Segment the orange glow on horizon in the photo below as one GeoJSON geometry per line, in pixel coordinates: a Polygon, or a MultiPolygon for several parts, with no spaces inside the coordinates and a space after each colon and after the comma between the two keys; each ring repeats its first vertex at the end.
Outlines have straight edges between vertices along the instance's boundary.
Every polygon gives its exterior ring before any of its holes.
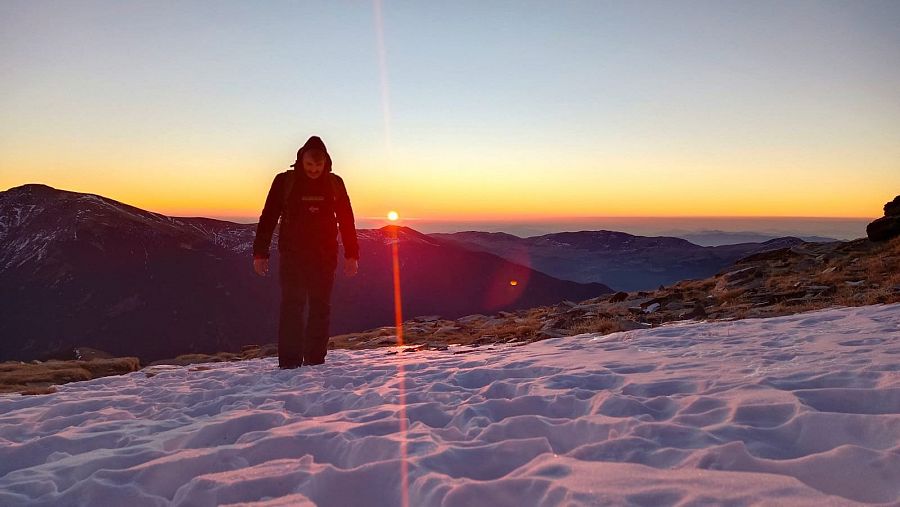
{"type": "MultiPolygon", "coordinates": [[[[807,183],[790,181],[770,187],[753,182],[737,181],[732,184],[722,181],[673,183],[665,182],[619,181],[615,175],[599,177],[603,182],[562,180],[547,176],[502,182],[490,179],[473,186],[473,179],[452,178],[439,172],[427,179],[397,175],[390,187],[369,174],[380,174],[377,165],[372,171],[342,174],[349,188],[355,214],[360,217],[384,217],[384,209],[405,209],[404,221],[413,226],[417,220],[442,221],[519,221],[566,220],[576,218],[719,218],[736,217],[759,218],[824,218],[873,219],[883,215],[882,206],[896,195],[896,189],[888,181],[877,185],[843,181],[835,177],[819,183],[820,187],[801,191],[807,183]],[[835,188],[843,192],[836,196],[835,188]]],[[[231,169],[219,174],[198,173],[187,169],[182,172],[140,171],[111,175],[105,170],[93,175],[76,167],[69,172],[43,173],[39,168],[26,177],[7,174],[0,175],[0,191],[27,183],[42,183],[61,190],[96,194],[146,210],[170,216],[231,217],[259,218],[274,172],[250,174],[231,169]]]]}
{"type": "MultiPolygon", "coordinates": [[[[587,219],[726,218],[749,219],[782,218],[789,219],[816,219],[820,218],[870,220],[883,216],[882,204],[891,200],[896,193],[887,192],[882,196],[872,196],[864,208],[853,203],[835,203],[826,213],[814,214],[811,207],[776,208],[778,207],[746,209],[737,202],[732,206],[702,207],[686,210],[672,202],[667,208],[658,202],[655,208],[632,209],[614,208],[611,203],[590,208],[586,206],[565,213],[559,206],[545,212],[530,202],[520,203],[521,207],[504,210],[490,209],[472,209],[479,203],[463,204],[457,199],[456,209],[406,205],[408,212],[402,220],[413,229],[419,221],[438,222],[490,221],[494,222],[531,221],[536,222],[587,219]]],[[[224,187],[199,189],[183,188],[178,190],[145,186],[132,187],[104,184],[96,186],[84,183],[68,184],[36,180],[32,181],[10,181],[0,186],[1,191],[28,183],[43,183],[59,190],[94,194],[148,211],[174,217],[242,217],[255,221],[260,216],[268,188],[268,182],[262,182],[249,189],[224,187]]],[[[372,204],[363,186],[351,195],[357,218],[384,220],[385,215],[372,209],[383,204],[377,200],[372,204]]],[[[393,223],[401,217],[391,218],[396,211],[390,211],[386,218],[393,223]]]]}

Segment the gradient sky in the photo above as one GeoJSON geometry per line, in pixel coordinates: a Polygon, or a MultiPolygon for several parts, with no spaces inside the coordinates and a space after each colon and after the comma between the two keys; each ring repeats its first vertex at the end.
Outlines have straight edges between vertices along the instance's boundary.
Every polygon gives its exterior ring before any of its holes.
{"type": "Polygon", "coordinates": [[[258,216],[273,176],[291,163],[297,148],[313,133],[323,137],[348,187],[358,217],[381,217],[391,208],[417,219],[482,219],[590,216],[808,216],[875,217],[900,188],[900,1],[523,2],[201,1],[3,1],[0,5],[0,190],[34,181],[65,189],[99,194],[169,215],[258,216]]]}

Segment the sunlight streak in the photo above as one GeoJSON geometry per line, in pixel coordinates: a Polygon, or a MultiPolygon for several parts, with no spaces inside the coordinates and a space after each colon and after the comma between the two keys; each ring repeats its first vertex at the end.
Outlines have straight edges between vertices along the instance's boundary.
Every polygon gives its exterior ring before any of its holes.
{"type": "MultiPolygon", "coordinates": [[[[405,375],[405,369],[402,360],[398,362],[399,398],[400,443],[401,461],[401,505],[405,507],[409,506],[408,491],[408,471],[407,438],[408,421],[406,412],[405,375]]],[[[404,344],[403,331],[402,303],[401,298],[398,245],[398,226],[389,226],[392,254],[394,301],[396,334],[397,338],[397,345],[401,351],[404,344]]]]}

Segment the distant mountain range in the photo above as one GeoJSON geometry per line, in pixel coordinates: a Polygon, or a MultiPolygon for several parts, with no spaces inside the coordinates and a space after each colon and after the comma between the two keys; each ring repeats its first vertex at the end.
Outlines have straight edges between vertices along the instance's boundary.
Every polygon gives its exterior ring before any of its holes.
{"type": "MultiPolygon", "coordinates": [[[[278,255],[273,255],[270,277],[260,278],[251,272],[251,248],[256,224],[240,224],[204,218],[171,217],[150,212],[97,195],[58,190],[45,185],[29,184],[0,193],[0,360],[69,357],[75,345],[95,348],[118,356],[135,355],[145,362],[192,352],[238,351],[243,344],[274,342],[276,338],[278,255]]],[[[397,237],[404,318],[433,314],[454,318],[469,314],[528,308],[568,299],[579,300],[611,292],[605,285],[561,280],[490,253],[473,251],[460,245],[404,227],[358,230],[361,256],[358,276],[344,279],[339,264],[333,297],[332,334],[340,334],[394,323],[391,242],[397,237]]]]}
{"type": "Polygon", "coordinates": [[[714,275],[723,268],[748,255],[804,243],[800,238],[786,237],[758,243],[744,243],[712,247],[703,247],[680,238],[670,237],[646,237],[611,231],[588,231],[555,233],[523,238],[509,234],[468,231],[455,233],[435,233],[430,236],[454,242],[471,250],[488,252],[559,278],[586,283],[599,282],[620,291],[651,290],[686,279],[701,279],[714,275]]]}
{"type": "MultiPolygon", "coordinates": [[[[703,231],[671,233],[666,235],[684,239],[701,246],[716,246],[729,245],[743,243],[761,243],[775,239],[786,237],[782,236],[749,231],[737,232],[714,230],[703,230],[703,231]]],[[[806,242],[814,242],[819,243],[840,241],[835,238],[816,236],[796,236],[800,239],[806,242]]]]}

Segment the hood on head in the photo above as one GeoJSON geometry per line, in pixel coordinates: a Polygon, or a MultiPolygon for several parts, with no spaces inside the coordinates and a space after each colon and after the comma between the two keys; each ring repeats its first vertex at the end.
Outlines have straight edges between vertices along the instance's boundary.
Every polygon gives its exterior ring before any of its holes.
{"type": "Polygon", "coordinates": [[[302,168],[302,159],[303,153],[307,150],[316,148],[321,150],[325,153],[326,159],[324,170],[325,173],[330,173],[332,170],[332,160],[322,139],[317,136],[311,136],[302,147],[298,150],[295,163],[289,167],[302,168]]]}

